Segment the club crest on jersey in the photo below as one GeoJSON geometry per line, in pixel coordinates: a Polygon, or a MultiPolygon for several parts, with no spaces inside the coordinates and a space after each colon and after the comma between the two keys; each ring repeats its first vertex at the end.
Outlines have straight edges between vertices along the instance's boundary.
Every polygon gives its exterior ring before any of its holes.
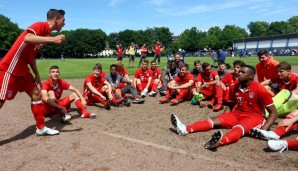
{"type": "Polygon", "coordinates": [[[252,93],[249,93],[249,98],[254,98],[254,93],[250,92],[252,93]]]}
{"type": "Polygon", "coordinates": [[[12,97],[13,91],[11,90],[9,90],[7,94],[7,97],[10,98],[12,97]]]}

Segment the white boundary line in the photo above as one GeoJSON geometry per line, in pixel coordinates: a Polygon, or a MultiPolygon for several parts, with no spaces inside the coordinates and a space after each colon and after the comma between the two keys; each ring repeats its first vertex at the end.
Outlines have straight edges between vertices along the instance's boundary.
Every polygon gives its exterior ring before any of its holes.
{"type": "Polygon", "coordinates": [[[187,155],[187,152],[184,150],[170,147],[166,146],[153,143],[144,141],[142,140],[126,137],[118,134],[109,133],[107,132],[99,131],[100,133],[110,136],[117,138],[126,140],[132,142],[142,144],[148,146],[150,146],[165,150],[170,151],[177,153],[184,154],[182,155],[187,155]]]}

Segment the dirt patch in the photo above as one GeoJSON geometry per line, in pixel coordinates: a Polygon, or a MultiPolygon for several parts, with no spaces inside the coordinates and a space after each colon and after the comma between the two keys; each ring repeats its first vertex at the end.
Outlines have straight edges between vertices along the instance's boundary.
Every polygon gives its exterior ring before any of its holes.
{"type": "MultiPolygon", "coordinates": [[[[245,137],[237,143],[219,148],[215,153],[203,148],[203,144],[210,138],[214,131],[190,134],[184,137],[179,136],[174,133],[170,121],[170,114],[175,113],[184,123],[188,124],[220,114],[214,113],[207,108],[201,109],[186,102],[173,106],[158,103],[159,95],[155,97],[146,97],[145,105],[133,105],[129,107],[113,107],[109,112],[103,108],[94,106],[88,107],[89,111],[97,113],[98,117],[93,120],[80,118],[76,110],[70,112],[74,118],[70,124],[60,124],[58,117],[46,118],[46,126],[61,130],[60,135],[54,136],[36,137],[34,119],[30,107],[30,99],[23,93],[18,95],[14,101],[8,101],[0,111],[1,115],[0,148],[0,164],[1,170],[87,170],[98,171],[121,170],[288,170],[297,170],[297,151],[289,151],[281,153],[268,151],[266,141],[245,137]]],[[[72,79],[67,81],[82,90],[83,79],[72,79]]],[[[285,137],[293,139],[297,137],[297,131],[285,137]]]]}

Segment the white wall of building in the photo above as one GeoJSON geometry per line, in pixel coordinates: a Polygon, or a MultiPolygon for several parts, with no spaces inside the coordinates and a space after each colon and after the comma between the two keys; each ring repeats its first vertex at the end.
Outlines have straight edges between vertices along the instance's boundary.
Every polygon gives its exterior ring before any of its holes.
{"type": "Polygon", "coordinates": [[[273,48],[280,47],[286,47],[287,45],[287,39],[275,39],[277,40],[273,40],[272,46],[273,48]]]}
{"type": "Polygon", "coordinates": [[[291,38],[293,39],[289,39],[289,45],[287,46],[292,47],[297,47],[298,45],[298,38],[291,38]]]}

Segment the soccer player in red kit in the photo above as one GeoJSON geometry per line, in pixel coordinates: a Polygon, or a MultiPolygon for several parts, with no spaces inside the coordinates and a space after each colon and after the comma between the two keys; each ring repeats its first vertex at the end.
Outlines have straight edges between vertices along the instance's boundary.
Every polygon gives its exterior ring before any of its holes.
{"type": "MultiPolygon", "coordinates": [[[[276,67],[279,63],[279,61],[275,60],[274,59],[271,55],[270,57],[269,54],[267,50],[260,50],[257,54],[259,59],[259,63],[256,66],[257,75],[258,81],[262,86],[267,85],[270,83],[277,82],[278,80],[278,74],[277,67],[276,67]]],[[[273,97],[274,95],[274,93],[270,92],[273,97]]],[[[266,87],[267,89],[269,88],[267,87],[266,87]]]]}
{"type": "Polygon", "coordinates": [[[196,122],[190,125],[185,126],[178,118],[176,115],[172,114],[171,117],[171,121],[176,130],[179,135],[186,135],[190,133],[206,131],[213,129],[214,127],[218,127],[232,129],[224,134],[220,131],[215,132],[212,137],[204,146],[205,148],[210,149],[215,149],[220,146],[226,145],[237,142],[241,137],[250,134],[251,129],[256,127],[260,127],[265,130],[270,128],[277,118],[277,113],[271,97],[267,90],[263,86],[253,80],[256,72],[255,68],[249,65],[244,65],[246,66],[241,67],[238,79],[239,83],[235,85],[235,87],[231,101],[230,108],[226,108],[225,113],[221,114],[216,117],[210,118],[206,120],[196,122]],[[267,121],[262,114],[264,109],[264,107],[268,110],[270,114],[267,121]]]}
{"type": "Polygon", "coordinates": [[[291,68],[291,64],[285,61],[281,61],[276,67],[276,68],[278,72],[278,79],[276,79],[274,83],[274,81],[267,82],[263,84],[271,94],[276,94],[282,89],[286,89],[295,93],[298,94],[298,76],[296,73],[292,73],[291,68]]]}
{"type": "Polygon", "coordinates": [[[192,98],[192,94],[191,91],[194,81],[194,76],[190,73],[188,71],[189,67],[188,64],[183,64],[181,65],[180,66],[180,74],[171,81],[168,84],[166,95],[164,98],[159,100],[161,103],[165,103],[169,102],[172,94],[176,94],[176,98],[171,100],[171,102],[174,106],[183,100],[189,100],[192,98]]]}
{"type": "Polygon", "coordinates": [[[156,61],[157,58],[158,60],[158,68],[160,64],[161,52],[164,47],[161,45],[159,41],[157,41],[157,42],[154,46],[153,48],[152,46],[152,50],[155,54],[154,55],[154,59],[152,60],[156,61]]]}
{"type": "Polygon", "coordinates": [[[87,105],[92,105],[99,102],[104,105],[104,107],[108,110],[110,110],[110,103],[113,99],[113,97],[111,93],[112,92],[112,88],[110,83],[104,79],[105,78],[101,76],[102,69],[101,64],[99,64],[97,63],[93,68],[93,72],[88,76],[86,78],[84,82],[84,91],[83,95],[87,103],[87,105]]]}
{"type": "MultiPolygon", "coordinates": [[[[22,32],[8,52],[0,62],[0,88],[1,86],[0,94],[0,108],[2,107],[6,100],[12,100],[18,92],[26,92],[31,98],[32,104],[31,106],[32,112],[36,121],[36,128],[37,126],[36,135],[54,135],[60,132],[46,127],[44,123],[44,114],[42,109],[43,107],[42,103],[40,90],[38,89],[37,84],[41,85],[41,82],[38,70],[36,66],[36,61],[35,56],[43,46],[47,43],[57,44],[61,44],[64,42],[65,36],[61,34],[53,37],[50,35],[52,31],[60,31],[65,24],[65,17],[64,19],[65,12],[64,10],[50,9],[47,13],[47,22],[37,22],[28,27],[25,31],[22,32]],[[35,75],[35,79],[29,69],[28,64],[35,75]]],[[[55,103],[49,99],[48,104],[66,113],[66,109],[59,106],[55,103]]]]}
{"type": "Polygon", "coordinates": [[[204,95],[204,99],[211,99],[211,100],[207,106],[215,111],[221,110],[223,108],[222,104],[223,100],[223,89],[220,83],[220,79],[217,72],[212,70],[211,65],[208,63],[203,63],[202,66],[203,72],[199,73],[193,89],[193,94],[198,93],[200,93],[204,95]]]}
{"type": "Polygon", "coordinates": [[[122,61],[123,58],[123,54],[124,50],[121,43],[118,43],[116,51],[115,49],[114,51],[117,55],[117,61],[122,61]]]}
{"type": "MultiPolygon", "coordinates": [[[[75,101],[75,104],[81,113],[81,117],[86,118],[95,118],[96,114],[95,113],[91,113],[86,110],[86,102],[79,90],[72,86],[70,84],[63,80],[59,78],[60,74],[59,67],[54,65],[50,67],[49,72],[49,76],[50,78],[43,82],[41,90],[43,102],[44,100],[45,104],[48,100],[48,98],[55,102],[60,106],[66,107],[68,111],[72,102],[75,101]],[[69,90],[73,91],[73,93],[61,99],[62,94],[64,90],[69,90]]],[[[57,109],[54,108],[50,106],[47,105],[45,106],[46,110],[45,115],[57,112],[57,109]]],[[[66,122],[70,120],[71,118],[72,117],[68,114],[62,113],[62,122],[66,122]]]]}
{"type": "Polygon", "coordinates": [[[148,52],[148,48],[146,43],[144,43],[143,46],[141,46],[140,50],[141,54],[139,64],[138,66],[139,68],[142,62],[142,60],[146,59],[147,54],[148,52]]]}
{"type": "Polygon", "coordinates": [[[152,87],[150,93],[149,91],[149,96],[152,96],[153,97],[157,95],[157,90],[160,83],[160,78],[162,74],[161,70],[160,69],[156,67],[156,61],[152,60],[154,61],[151,61],[151,68],[150,68],[153,73],[152,79],[151,83],[152,81],[152,87]]]}
{"type": "Polygon", "coordinates": [[[235,60],[233,63],[234,68],[234,72],[229,73],[221,79],[221,83],[223,88],[224,93],[223,100],[224,102],[228,103],[230,95],[230,92],[233,92],[234,90],[235,85],[238,83],[239,72],[240,70],[245,64],[243,61],[239,60],[235,60]]]}
{"type": "Polygon", "coordinates": [[[146,93],[150,90],[151,90],[152,86],[151,82],[153,74],[153,73],[148,67],[148,63],[150,62],[146,59],[142,61],[142,68],[137,70],[135,73],[133,83],[133,87],[136,87],[139,92],[141,92],[141,96],[142,98],[146,97],[146,93]]]}

